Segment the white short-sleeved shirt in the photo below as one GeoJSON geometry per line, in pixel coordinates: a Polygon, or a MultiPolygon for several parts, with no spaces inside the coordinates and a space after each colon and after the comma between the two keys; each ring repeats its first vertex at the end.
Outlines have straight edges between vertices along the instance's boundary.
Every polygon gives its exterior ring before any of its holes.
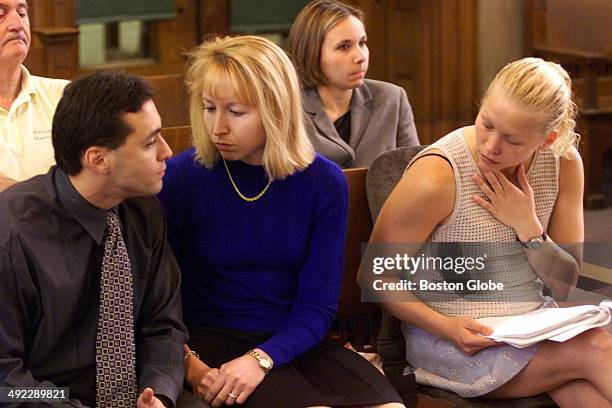
{"type": "Polygon", "coordinates": [[[30,75],[26,68],[22,65],[21,91],[8,111],[0,106],[0,173],[10,178],[21,181],[38,174],[46,173],[49,167],[55,163],[51,135],[53,114],[66,86],[70,81],[64,80],[39,77],[30,75]]]}

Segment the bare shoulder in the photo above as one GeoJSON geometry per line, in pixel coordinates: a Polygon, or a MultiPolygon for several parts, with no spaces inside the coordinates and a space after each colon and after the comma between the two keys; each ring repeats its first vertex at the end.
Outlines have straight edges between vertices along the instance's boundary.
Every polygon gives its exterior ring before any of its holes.
{"type": "Polygon", "coordinates": [[[441,156],[445,156],[443,152],[437,149],[430,149],[424,155],[412,163],[403,176],[401,182],[409,183],[424,193],[439,194],[446,194],[450,191],[454,192],[455,188],[455,178],[451,164],[441,156]]]}
{"type": "Polygon", "coordinates": [[[572,146],[569,151],[564,155],[566,156],[561,156],[560,161],[560,165],[562,169],[564,167],[569,170],[571,169],[582,168],[583,164],[582,159],[577,149],[572,146]]]}
{"type": "Polygon", "coordinates": [[[559,169],[559,183],[561,188],[574,185],[582,185],[584,177],[583,161],[579,153],[575,147],[573,147],[565,154],[567,155],[560,158],[559,169]]]}
{"type": "Polygon", "coordinates": [[[430,155],[416,160],[405,173],[400,181],[386,201],[379,215],[371,237],[371,242],[424,242],[434,229],[452,213],[455,203],[455,183],[453,171],[449,163],[442,157],[430,155]]]}

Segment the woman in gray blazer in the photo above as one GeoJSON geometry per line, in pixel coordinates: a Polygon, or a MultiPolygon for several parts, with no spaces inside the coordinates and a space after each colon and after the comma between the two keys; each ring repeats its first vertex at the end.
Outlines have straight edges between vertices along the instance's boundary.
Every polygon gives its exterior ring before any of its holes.
{"type": "Polygon", "coordinates": [[[366,167],[382,152],[394,148],[419,144],[411,107],[404,90],[396,85],[380,81],[365,79],[369,58],[363,11],[348,5],[334,0],[317,0],[306,6],[298,15],[289,33],[288,48],[302,81],[306,126],[310,138],[316,150],[343,168],[366,167]]]}

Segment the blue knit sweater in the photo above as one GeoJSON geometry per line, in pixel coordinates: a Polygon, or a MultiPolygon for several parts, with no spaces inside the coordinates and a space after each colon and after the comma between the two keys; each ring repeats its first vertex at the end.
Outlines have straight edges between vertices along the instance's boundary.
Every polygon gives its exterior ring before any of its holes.
{"type": "MultiPolygon", "coordinates": [[[[276,366],[281,366],[317,343],[326,335],[336,313],[343,268],[343,255],[347,209],[347,185],[344,175],[334,163],[318,155],[309,167],[282,180],[274,181],[264,196],[255,202],[245,202],[235,193],[221,160],[212,171],[195,162],[193,148],[168,161],[163,190],[159,195],[168,216],[169,239],[183,274],[182,294],[185,322],[193,324],[251,331],[268,331],[275,334],[259,347],[271,356],[276,366]]],[[[248,197],[257,195],[267,184],[263,166],[253,166],[240,161],[227,161],[228,167],[240,191],[248,197]]]]}

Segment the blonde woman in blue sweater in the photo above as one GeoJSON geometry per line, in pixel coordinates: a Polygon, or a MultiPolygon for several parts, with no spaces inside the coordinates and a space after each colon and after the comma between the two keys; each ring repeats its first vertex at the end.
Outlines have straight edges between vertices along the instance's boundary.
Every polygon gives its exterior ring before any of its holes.
{"type": "Polygon", "coordinates": [[[249,36],[220,39],[203,44],[194,52],[188,80],[191,91],[191,114],[195,148],[169,161],[161,198],[168,215],[170,241],[182,271],[184,316],[192,335],[186,356],[186,378],[196,394],[208,401],[213,407],[237,404],[250,407],[289,407],[366,405],[370,406],[401,407],[400,398],[377,370],[358,355],[324,339],[335,315],[341,282],[347,206],[347,186],[343,174],[335,164],[315,154],[304,130],[298,80],[291,62],[281,49],[265,39],[249,36]]]}

